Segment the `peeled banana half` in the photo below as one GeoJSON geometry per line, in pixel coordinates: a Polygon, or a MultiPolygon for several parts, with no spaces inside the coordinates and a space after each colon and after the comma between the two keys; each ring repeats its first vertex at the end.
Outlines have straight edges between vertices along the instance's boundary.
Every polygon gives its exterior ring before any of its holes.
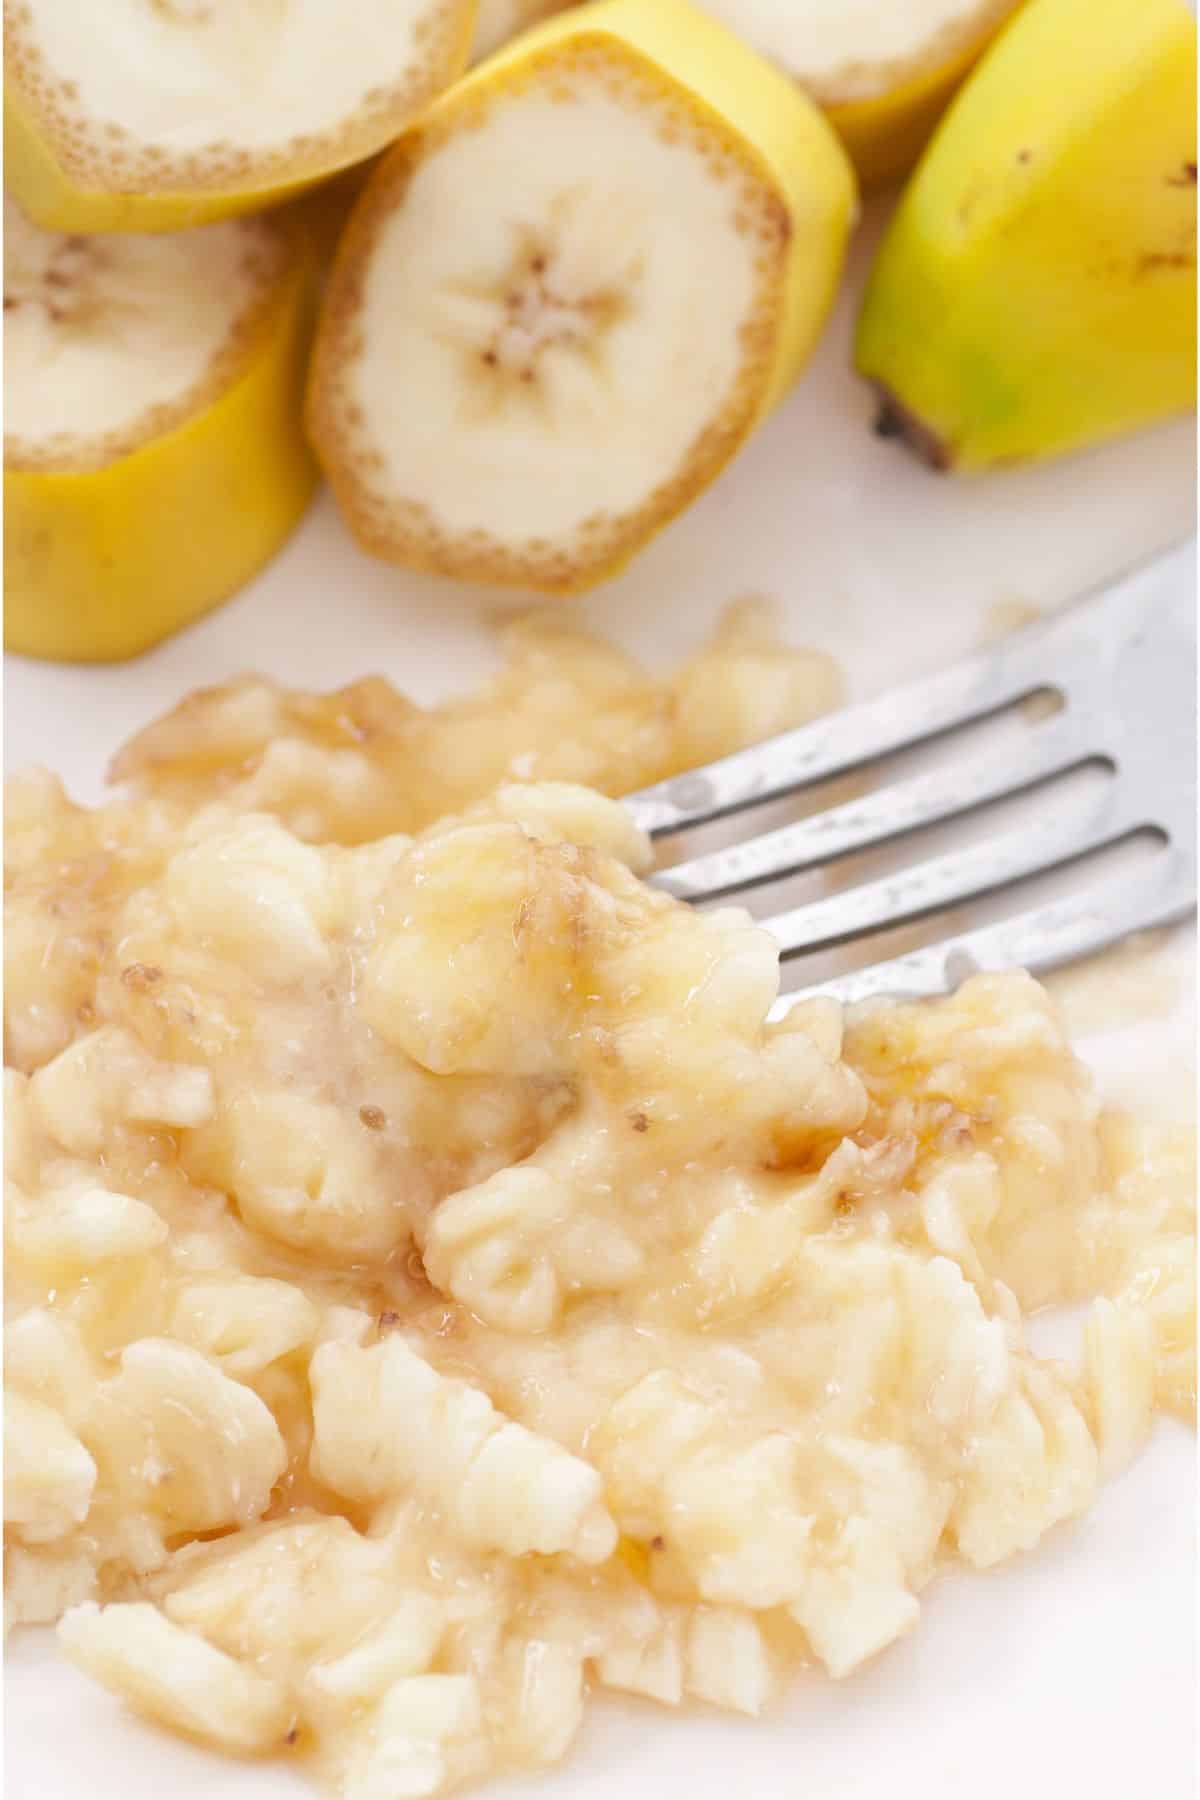
{"type": "Polygon", "coordinates": [[[172,230],[260,207],[375,152],[393,139],[466,64],[474,26],[475,0],[340,0],[336,7],[299,0],[107,0],[101,5],[69,0],[5,0],[5,184],[27,215],[46,228],[79,232],[172,230]]]}
{"type": "Polygon", "coordinates": [[[5,644],[18,653],[73,660],[117,659],[140,651],[232,593],[277,549],[300,517],[313,491],[317,472],[302,434],[301,401],[315,305],[314,259],[305,235],[277,216],[226,221],[174,234],[85,236],[44,232],[5,200],[5,644]]]}
{"type": "Polygon", "coordinates": [[[571,592],[611,574],[715,476],[799,373],[832,299],[855,206],[854,176],[832,130],[797,88],[685,0],[605,0],[564,13],[477,68],[380,166],[354,212],[330,281],[316,347],[307,414],[319,454],[353,530],[368,548],[386,557],[468,579],[571,592]]]}
{"type": "Polygon", "coordinates": [[[1057,454],[1098,442],[1194,406],[1196,383],[1196,20],[1185,0],[1028,0],[955,100],[892,219],[868,285],[858,328],[856,362],[882,394],[881,431],[899,435],[936,467],[963,469],[1057,454]]]}

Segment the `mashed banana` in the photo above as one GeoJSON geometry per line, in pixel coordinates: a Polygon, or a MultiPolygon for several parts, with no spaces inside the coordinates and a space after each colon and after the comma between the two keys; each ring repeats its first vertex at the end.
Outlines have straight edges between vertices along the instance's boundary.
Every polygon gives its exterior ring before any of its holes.
{"type": "Polygon", "coordinates": [[[834,1003],[810,1001],[768,1025],[779,977],[773,941],[735,907],[698,915],[643,884],[650,849],[611,794],[809,717],[837,692],[828,663],[779,648],[746,612],[669,682],[650,682],[610,649],[547,624],[517,627],[508,664],[480,695],[426,713],[377,680],[319,699],[249,680],[193,697],[121,753],[124,797],[86,812],[41,774],[9,786],[5,1511],[9,1621],[57,1621],[66,1652],[142,1712],[224,1750],[308,1758],[345,1800],[396,1800],[562,1756],[595,1686],[758,1713],[805,1659],[840,1678],[916,1624],[922,1587],[947,1559],[986,1567],[1032,1545],[1138,1450],[1157,1408],[1193,1407],[1194,1226],[1187,1144],[1166,1132],[1100,1114],[1045,993],[1025,975],[977,979],[937,1006],[883,1005],[844,1021],[834,1003]],[[1092,1299],[1077,1367],[1039,1360],[1024,1337],[1027,1310],[1081,1297],[1092,1299]]]}

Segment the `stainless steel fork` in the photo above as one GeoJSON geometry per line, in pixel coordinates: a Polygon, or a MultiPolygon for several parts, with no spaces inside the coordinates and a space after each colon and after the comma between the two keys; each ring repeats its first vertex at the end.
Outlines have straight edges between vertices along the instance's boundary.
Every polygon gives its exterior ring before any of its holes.
{"type": "Polygon", "coordinates": [[[678,863],[653,878],[658,886],[694,903],[740,894],[790,875],[816,869],[1041,785],[1088,764],[1106,765],[1112,776],[1078,818],[1046,818],[763,920],[788,958],[823,950],[1010,888],[1135,836],[1152,833],[1159,847],[1137,867],[1090,880],[1082,867],[1078,892],[797,992],[833,992],[850,1002],[878,995],[930,996],[950,990],[973,971],[1022,967],[1039,974],[1107,947],[1131,933],[1185,918],[1196,907],[1196,546],[1193,538],[987,651],[933,675],[632,795],[626,801],[636,821],[657,839],[803,791],[1004,711],[1041,690],[1053,690],[1062,702],[1052,718],[1030,726],[1019,746],[1003,754],[969,755],[735,845],[678,863]]]}

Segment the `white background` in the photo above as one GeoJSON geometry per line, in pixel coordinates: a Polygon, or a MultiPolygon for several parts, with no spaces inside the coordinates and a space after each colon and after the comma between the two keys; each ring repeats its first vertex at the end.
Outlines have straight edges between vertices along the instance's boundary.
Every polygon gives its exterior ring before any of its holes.
{"type": "MultiPolygon", "coordinates": [[[[1194,1447],[1187,1432],[1162,1426],[1146,1454],[1079,1525],[1056,1531],[1036,1553],[984,1578],[953,1573],[928,1592],[920,1631],[843,1686],[807,1675],[769,1723],[750,1724],[607,1699],[592,1705],[582,1743],[560,1771],[490,1791],[549,1800],[911,1800],[960,1794],[975,1799],[1183,1800],[1194,1793],[1194,1447]]],[[[731,597],[759,590],[781,603],[791,638],[834,650],[860,695],[977,645],[997,603],[1056,604],[1191,528],[1196,482],[1190,420],[1068,462],[961,482],[934,476],[870,434],[871,400],[847,370],[853,286],[803,384],[718,485],[621,578],[570,609],[646,656],[665,659],[694,644],[731,597]]],[[[8,661],[6,751],[9,770],[36,759],[61,770],[77,797],[98,798],[104,761],[130,731],[192,687],[253,667],[292,684],[322,688],[377,670],[425,700],[472,682],[494,659],[484,620],[510,599],[407,575],[358,554],[324,495],[285,553],[241,598],[133,665],[75,670],[8,661]]],[[[280,1800],[312,1791],[292,1774],[218,1760],[131,1720],[112,1699],[61,1663],[48,1634],[22,1634],[8,1652],[6,1762],[9,1800],[211,1800],[280,1800]]],[[[1169,1026],[1121,1033],[1094,1048],[1109,1088],[1181,1092],[1179,1058],[1189,1036],[1183,1012],[1169,1026]]],[[[200,544],[180,544],[180,556],[204,555],[200,544]]]]}

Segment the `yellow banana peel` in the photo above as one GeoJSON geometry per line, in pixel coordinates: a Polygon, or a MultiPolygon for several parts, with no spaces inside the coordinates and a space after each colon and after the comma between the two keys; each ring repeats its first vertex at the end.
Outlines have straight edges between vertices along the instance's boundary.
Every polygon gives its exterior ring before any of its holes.
{"type": "Polygon", "coordinates": [[[936,466],[966,468],[1068,452],[1192,407],[1196,383],[1196,21],[1184,0],[1029,0],[983,58],[946,115],[894,215],[868,284],[857,331],[856,364],[883,395],[880,429],[897,433],[936,466]]]}

